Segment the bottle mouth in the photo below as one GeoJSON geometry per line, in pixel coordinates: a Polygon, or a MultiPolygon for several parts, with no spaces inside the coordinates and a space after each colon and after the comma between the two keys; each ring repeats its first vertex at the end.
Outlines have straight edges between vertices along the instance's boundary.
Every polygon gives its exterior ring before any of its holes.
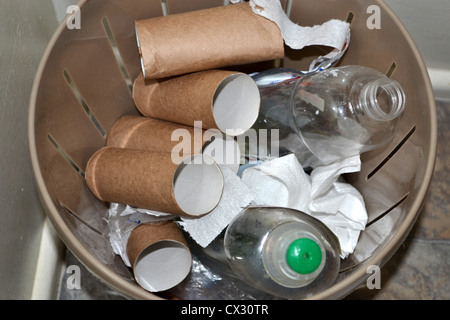
{"type": "Polygon", "coordinates": [[[361,106],[368,115],[374,119],[380,121],[388,121],[393,120],[402,114],[404,110],[406,101],[404,92],[400,84],[396,81],[389,78],[381,78],[368,83],[363,87],[360,98],[361,106]]]}

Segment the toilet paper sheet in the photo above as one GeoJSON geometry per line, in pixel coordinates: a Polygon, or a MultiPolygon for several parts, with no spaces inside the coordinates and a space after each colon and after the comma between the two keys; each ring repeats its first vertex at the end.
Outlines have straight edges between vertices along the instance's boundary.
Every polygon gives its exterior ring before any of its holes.
{"type": "MultiPolygon", "coordinates": [[[[316,25],[311,27],[307,27],[301,26],[291,21],[283,9],[279,0],[250,0],[249,2],[253,12],[270,20],[278,26],[282,34],[285,44],[293,49],[299,50],[309,46],[325,46],[335,48],[331,52],[324,56],[319,57],[311,63],[309,72],[327,68],[339,60],[347,49],[350,42],[351,33],[350,32],[350,24],[342,20],[334,19],[328,21],[320,25],[316,25]]],[[[232,4],[242,2],[242,0],[231,0],[232,4]]]]}
{"type": "Polygon", "coordinates": [[[237,175],[236,173],[227,167],[221,166],[224,179],[224,188],[221,200],[216,208],[211,212],[205,216],[200,218],[183,218],[178,223],[185,231],[189,233],[196,242],[203,247],[207,247],[228,225],[234,217],[247,207],[256,197],[256,193],[246,186],[237,175]]]}

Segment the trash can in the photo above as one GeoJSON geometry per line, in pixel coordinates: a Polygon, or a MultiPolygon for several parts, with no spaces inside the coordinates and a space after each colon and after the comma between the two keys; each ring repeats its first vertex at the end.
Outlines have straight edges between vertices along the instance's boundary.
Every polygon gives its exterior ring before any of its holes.
{"type": "MultiPolygon", "coordinates": [[[[137,113],[132,97],[132,82],[141,70],[139,54],[136,45],[134,20],[160,16],[167,12],[163,10],[166,4],[169,14],[215,6],[225,5],[223,0],[186,1],[182,0],[122,0],[82,0],[79,4],[79,27],[70,15],[60,26],[50,42],[37,72],[30,102],[29,121],[29,139],[32,164],[41,199],[50,219],[66,246],[92,273],[109,286],[128,298],[139,299],[160,299],[158,295],[146,291],[134,281],[132,273],[113,252],[108,239],[106,220],[109,205],[96,199],[86,185],[84,174],[87,162],[94,152],[104,146],[110,127],[122,116],[137,113]]],[[[344,297],[366,281],[372,273],[373,266],[382,267],[403,242],[417,219],[433,174],[436,150],[437,128],[434,98],[426,67],[416,46],[405,28],[387,5],[381,0],[351,0],[345,1],[320,0],[316,1],[281,1],[289,8],[291,20],[303,26],[320,24],[333,18],[351,21],[351,44],[339,65],[363,65],[377,70],[398,81],[404,88],[407,99],[407,106],[397,134],[392,142],[380,149],[362,155],[362,168],[360,172],[346,176],[347,181],[353,184],[364,196],[369,218],[367,228],[362,233],[354,254],[342,261],[339,275],[334,285],[310,298],[315,299],[335,299],[344,297]]],[[[313,58],[323,54],[324,48],[312,47],[297,51],[286,49],[285,59],[264,64],[270,66],[279,65],[306,71],[313,58]]]]}

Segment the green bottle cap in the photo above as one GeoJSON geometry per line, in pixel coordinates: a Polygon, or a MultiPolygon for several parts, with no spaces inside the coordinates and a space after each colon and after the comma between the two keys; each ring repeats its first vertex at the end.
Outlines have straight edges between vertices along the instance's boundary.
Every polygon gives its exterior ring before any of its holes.
{"type": "Polygon", "coordinates": [[[294,271],[300,274],[304,275],[312,273],[318,269],[321,263],[322,259],[322,252],[320,247],[314,240],[307,238],[301,238],[296,240],[291,243],[287,250],[286,257],[288,266],[294,271]]]}

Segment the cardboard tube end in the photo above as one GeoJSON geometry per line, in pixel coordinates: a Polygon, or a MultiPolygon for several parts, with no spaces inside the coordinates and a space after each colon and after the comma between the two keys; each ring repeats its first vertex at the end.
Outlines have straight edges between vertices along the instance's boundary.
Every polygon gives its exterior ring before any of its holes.
{"type": "Polygon", "coordinates": [[[106,145],[109,146],[123,148],[127,147],[129,141],[135,131],[139,126],[142,122],[143,117],[129,115],[125,115],[120,118],[114,123],[109,132],[107,139],[106,145]]]}
{"type": "Polygon", "coordinates": [[[241,73],[237,73],[231,75],[224,79],[215,92],[213,103],[213,112],[216,124],[221,131],[229,135],[234,136],[240,135],[244,133],[253,126],[257,119],[259,114],[261,98],[259,90],[253,79],[248,75],[241,73]]]}
{"type": "Polygon", "coordinates": [[[138,284],[148,291],[153,292],[160,292],[171,288],[179,284],[189,274],[192,264],[192,255],[181,231],[176,223],[172,221],[161,223],[142,224],[136,227],[131,233],[127,243],[127,254],[133,269],[134,276],[138,284]]]}
{"type": "Polygon", "coordinates": [[[106,147],[96,151],[90,158],[87,163],[85,173],[85,177],[86,183],[93,194],[99,199],[101,199],[101,195],[98,189],[98,185],[96,179],[96,170],[98,161],[104,151],[106,147]]]}
{"type": "Polygon", "coordinates": [[[184,159],[175,172],[173,183],[174,196],[180,208],[189,216],[202,216],[212,211],[218,204],[221,198],[224,186],[224,180],[221,169],[210,157],[204,155],[196,154],[184,159]]]}
{"type": "Polygon", "coordinates": [[[184,280],[191,270],[192,257],[189,249],[182,243],[172,240],[162,240],[150,245],[140,253],[134,265],[134,275],[137,282],[145,289],[151,292],[159,292],[167,290],[175,286],[184,280]]]}

